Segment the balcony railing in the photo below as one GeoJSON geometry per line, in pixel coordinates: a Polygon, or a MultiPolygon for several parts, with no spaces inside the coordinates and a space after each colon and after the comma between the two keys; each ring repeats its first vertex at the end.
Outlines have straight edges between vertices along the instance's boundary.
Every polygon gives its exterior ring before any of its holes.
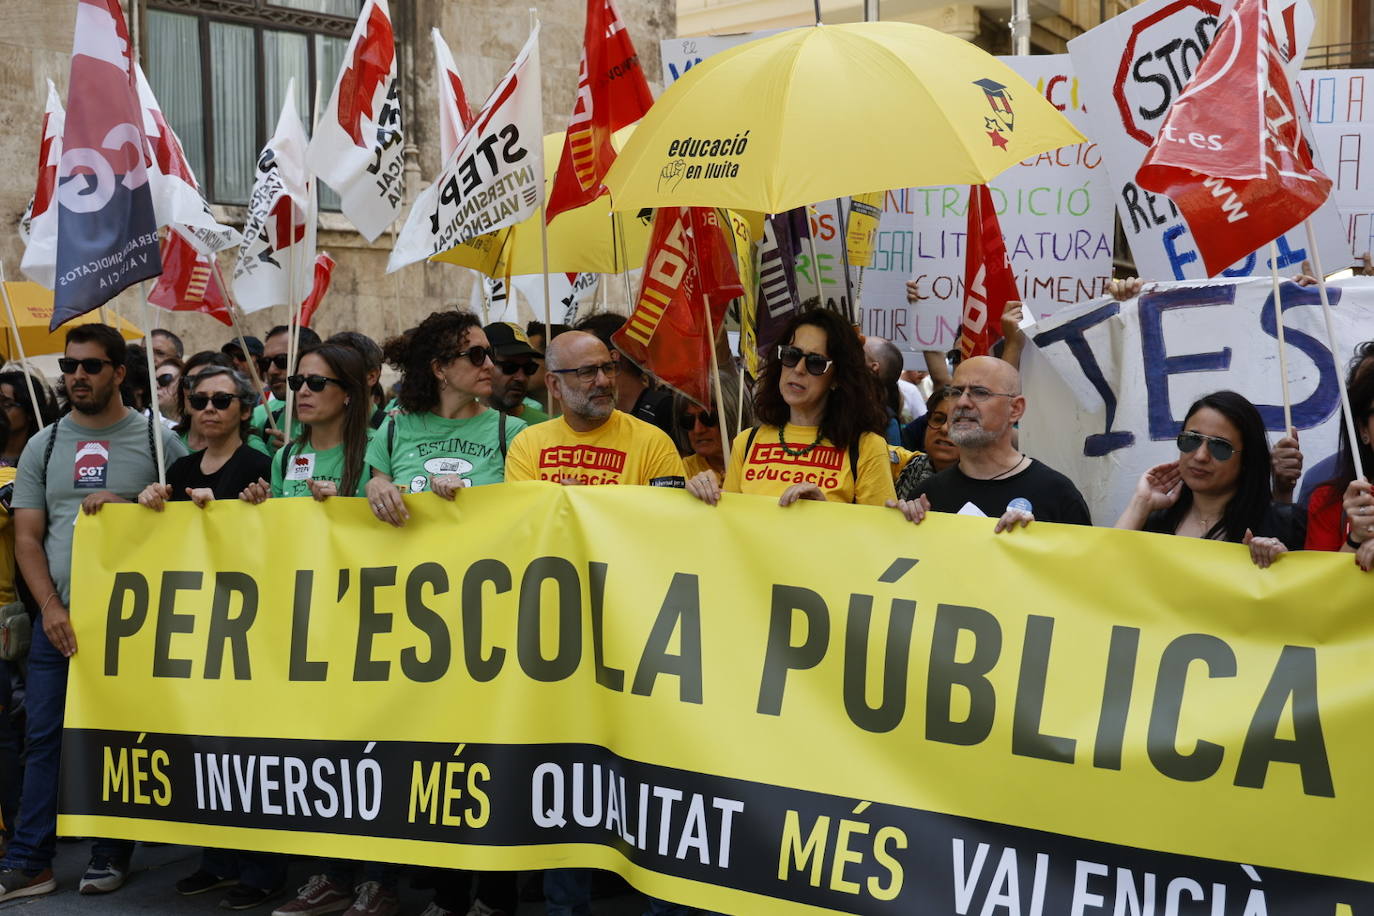
{"type": "Polygon", "coordinates": [[[1374,42],[1359,42],[1311,46],[1303,63],[1304,68],[1316,69],[1374,68],[1374,42]]]}

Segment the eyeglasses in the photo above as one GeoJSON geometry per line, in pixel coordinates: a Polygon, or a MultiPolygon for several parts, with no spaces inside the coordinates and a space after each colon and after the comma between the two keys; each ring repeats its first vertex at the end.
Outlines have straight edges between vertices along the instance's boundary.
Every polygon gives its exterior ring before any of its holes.
{"type": "Polygon", "coordinates": [[[238,399],[235,395],[223,392],[219,392],[212,395],[202,394],[192,394],[188,396],[188,403],[193,410],[200,411],[205,410],[208,404],[213,404],[217,410],[226,410],[238,399]]]}
{"type": "Polygon", "coordinates": [[[805,352],[797,347],[789,345],[779,345],[777,353],[779,360],[784,367],[793,368],[804,359],[806,371],[810,374],[816,376],[824,375],[832,365],[833,361],[820,354],[805,352]]]}
{"type": "Polygon", "coordinates": [[[167,373],[156,376],[156,381],[159,387],[168,387],[175,383],[178,377],[175,373],[167,373]]]}
{"type": "MultiPolygon", "coordinates": [[[[260,372],[266,372],[269,367],[274,367],[279,370],[285,371],[288,366],[288,354],[283,353],[270,357],[258,357],[256,361],[260,372]]],[[[241,353],[237,358],[242,358],[241,353]]]]}
{"type": "Polygon", "coordinates": [[[718,413],[713,411],[699,414],[683,414],[679,416],[679,425],[683,430],[688,432],[692,431],[699,420],[704,427],[715,428],[718,424],[718,413]]]}
{"type": "Polygon", "coordinates": [[[20,407],[19,402],[10,398],[0,395],[0,410],[8,410],[18,408],[20,407]]]}
{"type": "Polygon", "coordinates": [[[311,392],[322,392],[328,384],[333,383],[341,388],[345,388],[344,384],[337,379],[319,375],[308,375],[296,374],[287,378],[288,385],[293,392],[299,392],[303,386],[308,387],[311,392]]]}
{"type": "Polygon", "coordinates": [[[578,379],[585,382],[594,380],[598,372],[604,373],[609,378],[617,377],[620,367],[619,362],[614,359],[605,363],[566,369],[552,369],[548,372],[560,375],[575,374],[578,379]]]}
{"type": "Polygon", "coordinates": [[[983,386],[972,385],[970,386],[948,386],[947,390],[951,396],[957,400],[965,394],[975,403],[984,403],[994,397],[1016,398],[1018,394],[997,392],[983,386]]]}
{"type": "Polygon", "coordinates": [[[96,375],[103,371],[105,365],[116,365],[113,361],[107,359],[91,358],[80,359],[64,357],[58,360],[59,369],[64,374],[73,374],[77,371],[78,367],[89,375],[96,375]]]}
{"type": "Polygon", "coordinates": [[[496,354],[492,348],[485,346],[473,346],[464,351],[460,351],[451,358],[455,360],[466,357],[474,367],[480,367],[484,365],[488,359],[495,361],[496,354]]]}
{"type": "Polygon", "coordinates": [[[508,376],[512,376],[518,373],[523,373],[527,376],[531,377],[538,372],[538,365],[533,362],[504,361],[497,364],[502,373],[508,376]]]}
{"type": "Polygon", "coordinates": [[[1192,431],[1184,431],[1178,435],[1176,442],[1178,449],[1183,453],[1191,453],[1195,451],[1205,442],[1212,457],[1219,462],[1226,462],[1236,453],[1236,447],[1226,439],[1206,435],[1192,431]]]}
{"type": "Polygon", "coordinates": [[[928,415],[927,420],[927,428],[940,428],[946,426],[949,421],[949,416],[945,413],[933,413],[928,415]]]}

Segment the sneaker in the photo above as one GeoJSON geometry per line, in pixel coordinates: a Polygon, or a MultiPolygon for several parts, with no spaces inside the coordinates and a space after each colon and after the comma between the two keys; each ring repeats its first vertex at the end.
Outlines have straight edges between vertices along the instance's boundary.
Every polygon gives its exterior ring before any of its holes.
{"type": "Polygon", "coordinates": [[[214,890],[231,886],[236,883],[236,879],[219,876],[201,868],[191,875],[176,882],[175,887],[178,894],[184,896],[194,896],[214,890]]]}
{"type": "Polygon", "coordinates": [[[51,869],[31,871],[15,868],[0,870],[0,902],[22,897],[39,896],[53,892],[57,885],[51,869]]]}
{"type": "Polygon", "coordinates": [[[122,887],[128,876],[128,863],[116,861],[102,856],[92,858],[79,883],[79,894],[86,895],[110,893],[122,887]]]}
{"type": "Polygon", "coordinates": [[[246,910],[260,905],[277,896],[281,891],[280,887],[272,889],[262,889],[236,883],[219,902],[219,907],[223,909],[236,910],[246,910]]]}
{"type": "Polygon", "coordinates": [[[440,906],[432,901],[419,916],[458,916],[455,912],[440,906]]]}
{"type": "Polygon", "coordinates": [[[367,881],[358,886],[358,895],[344,916],[395,916],[400,908],[398,895],[394,889],[385,889],[377,881],[367,881]]]}
{"type": "Polygon", "coordinates": [[[299,889],[297,897],[273,911],[272,916],[317,916],[344,911],[348,909],[353,898],[348,890],[337,887],[322,874],[313,876],[299,889]]]}
{"type": "Polygon", "coordinates": [[[492,908],[479,899],[475,899],[467,912],[466,916],[506,916],[505,911],[492,908]]]}

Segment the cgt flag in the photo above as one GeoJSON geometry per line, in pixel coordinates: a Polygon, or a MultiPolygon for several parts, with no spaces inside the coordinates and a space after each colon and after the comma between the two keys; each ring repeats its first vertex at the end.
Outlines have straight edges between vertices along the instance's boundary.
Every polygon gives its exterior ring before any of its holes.
{"type": "Polygon", "coordinates": [[[131,55],[131,44],[119,0],[80,0],[77,7],[67,110],[56,182],[57,223],[54,310],[49,330],[104,304],[128,286],[161,273],[156,220],[145,157],[146,144],[131,55]]]}
{"type": "Polygon", "coordinates": [[[386,0],[366,0],[345,55],[343,67],[309,145],[307,161],[313,172],[340,194],[342,211],[369,241],[375,240],[399,215],[403,199],[403,129],[394,35],[386,0]]]}
{"type": "Polygon", "coordinates": [[[641,119],[653,103],[653,98],[630,36],[612,0],[588,0],[586,21],[577,95],[546,211],[546,223],[561,213],[586,205],[606,192],[602,182],[616,155],[610,139],[615,132],[641,119]]]}
{"type": "Polygon", "coordinates": [[[999,339],[1002,315],[1007,302],[1019,299],[1017,284],[1011,269],[991,193],[987,185],[975,185],[970,188],[965,256],[965,295],[959,347],[964,359],[987,354],[999,339]]]}
{"type": "Polygon", "coordinates": [[[695,208],[661,208],[656,214],[638,300],[626,324],[611,336],[613,341],[626,356],[693,401],[705,406],[711,403],[710,378],[711,352],[730,301],[744,293],[726,234],[728,224],[723,210],[695,208]],[[710,312],[710,324],[706,324],[706,311],[710,312]]]}
{"type": "Polygon", "coordinates": [[[232,325],[232,319],[216,266],[214,254],[202,252],[178,227],[171,227],[162,243],[161,252],[164,269],[148,296],[149,303],[169,311],[187,311],[205,314],[226,325],[232,325]]]}
{"type": "Polygon", "coordinates": [[[389,259],[388,273],[436,254],[479,236],[517,223],[531,216],[542,202],[544,188],[541,90],[538,46],[539,28],[536,24],[522,50],[455,149],[446,158],[438,178],[417,197],[389,259]]]}
{"type": "Polygon", "coordinates": [[[1293,104],[1291,85],[1262,0],[1241,0],[1227,17],[1185,91],[1175,100],[1137,173],[1137,183],[1144,189],[1165,193],[1180,209],[1198,246],[1209,276],[1213,276],[1296,226],[1321,206],[1330,192],[1332,181],[1316,168],[1293,104]]]}
{"type": "Polygon", "coordinates": [[[440,119],[440,144],[441,156],[445,161],[472,124],[473,119],[461,79],[449,47],[436,26],[431,32],[435,55],[435,79],[440,119]]]}
{"type": "Polygon", "coordinates": [[[316,253],[315,187],[305,163],[306,135],[294,103],[294,79],[289,82],[275,133],[259,155],[254,186],[250,197],[241,246],[232,281],[234,295],[243,311],[250,313],[276,305],[302,303],[311,288],[311,267],[316,253]]]}
{"type": "Polygon", "coordinates": [[[54,288],[57,239],[57,211],[55,205],[56,180],[61,156],[65,113],[53,81],[47,80],[48,96],[40,133],[37,179],[33,195],[19,223],[19,234],[25,246],[20,269],[31,280],[50,290],[54,288]]]}

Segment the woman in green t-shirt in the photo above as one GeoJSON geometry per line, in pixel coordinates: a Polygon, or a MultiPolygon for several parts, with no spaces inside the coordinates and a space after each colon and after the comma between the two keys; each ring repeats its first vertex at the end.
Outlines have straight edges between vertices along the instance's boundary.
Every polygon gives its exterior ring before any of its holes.
{"type": "Polygon", "coordinates": [[[366,453],[372,475],[365,488],[374,516],[399,528],[409,518],[401,494],[431,491],[450,501],[462,487],[504,482],[505,457],[509,444],[526,423],[486,406],[484,400],[492,395],[493,351],[477,317],[468,311],[451,310],[433,313],[417,327],[387,342],[383,352],[388,363],[403,373],[398,398],[400,412],[388,417],[377,431],[366,453]]]}
{"type": "Polygon", "coordinates": [[[240,498],[256,505],[269,497],[293,497],[310,496],[321,501],[333,495],[363,496],[366,482],[365,463],[371,406],[366,385],[366,367],[362,356],[351,347],[323,344],[305,350],[297,360],[297,372],[287,380],[295,396],[296,413],[303,425],[302,433],[273,457],[270,483],[261,479],[244,490],[240,498]]]}

